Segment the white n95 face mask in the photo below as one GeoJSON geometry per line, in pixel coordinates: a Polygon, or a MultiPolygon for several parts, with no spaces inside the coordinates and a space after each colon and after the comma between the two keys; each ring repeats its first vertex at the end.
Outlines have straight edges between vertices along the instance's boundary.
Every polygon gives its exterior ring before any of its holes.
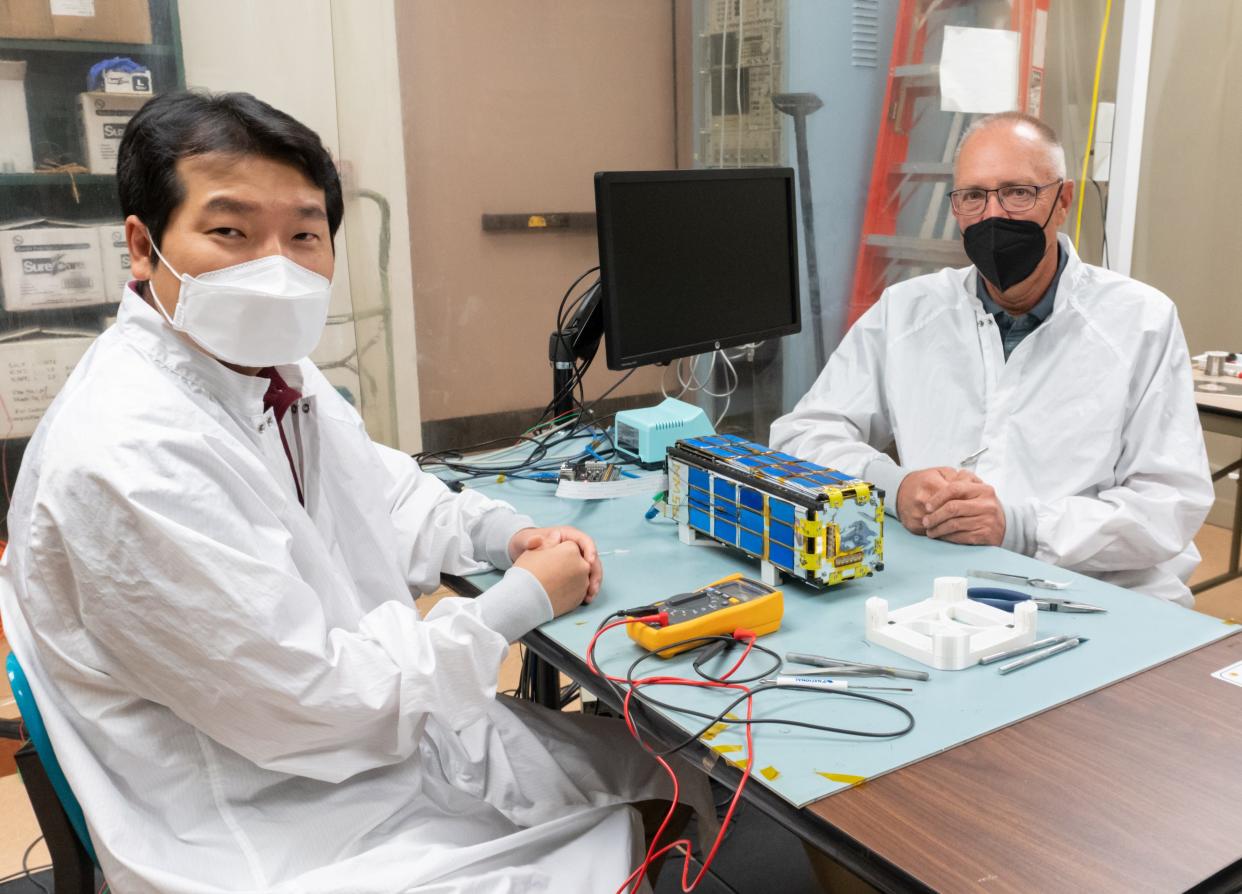
{"type": "Polygon", "coordinates": [[[180,296],[174,315],[170,317],[154,289],[153,281],[148,283],[157,308],[174,329],[185,334],[213,357],[234,365],[259,368],[293,363],[307,356],[317,345],[326,321],[330,298],[330,280],[278,254],[194,276],[178,273],[151,242],[157,256],[181,282],[180,296]]]}

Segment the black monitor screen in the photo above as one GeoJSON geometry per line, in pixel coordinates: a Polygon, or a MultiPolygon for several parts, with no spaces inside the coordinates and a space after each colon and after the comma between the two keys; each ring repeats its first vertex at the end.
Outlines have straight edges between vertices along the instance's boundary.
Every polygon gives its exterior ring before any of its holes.
{"type": "Polygon", "coordinates": [[[595,185],[608,366],[615,370],[668,360],[797,332],[800,326],[793,170],[786,168],[596,173],[595,185]]]}

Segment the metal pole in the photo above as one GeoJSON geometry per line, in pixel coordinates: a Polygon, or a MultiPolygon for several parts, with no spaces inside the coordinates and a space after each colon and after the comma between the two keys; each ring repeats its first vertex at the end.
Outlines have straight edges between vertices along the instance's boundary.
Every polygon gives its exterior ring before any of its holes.
{"type": "Polygon", "coordinates": [[[794,124],[799,186],[799,202],[801,206],[811,312],[815,341],[817,371],[825,365],[827,359],[825,346],[813,216],[813,205],[806,130],[806,118],[824,105],[821,99],[814,93],[791,93],[772,96],[772,101],[777,110],[792,117],[794,124]]]}

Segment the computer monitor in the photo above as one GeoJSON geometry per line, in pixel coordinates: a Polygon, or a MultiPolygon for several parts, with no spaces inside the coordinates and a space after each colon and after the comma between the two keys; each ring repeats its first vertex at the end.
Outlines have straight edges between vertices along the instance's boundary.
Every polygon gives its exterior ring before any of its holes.
{"type": "Polygon", "coordinates": [[[600,267],[608,367],[615,370],[668,361],[714,350],[791,334],[800,330],[799,263],[796,235],[794,173],[791,168],[746,168],[722,170],[602,172],[595,175],[600,267]]]}

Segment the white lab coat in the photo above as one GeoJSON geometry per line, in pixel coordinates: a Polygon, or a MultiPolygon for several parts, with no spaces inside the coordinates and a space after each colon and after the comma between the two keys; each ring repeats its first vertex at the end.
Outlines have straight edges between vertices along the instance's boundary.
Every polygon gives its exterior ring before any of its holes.
{"type": "Polygon", "coordinates": [[[947,269],[891,286],[849,331],[808,394],[771,428],[773,447],[867,478],[887,491],[887,510],[895,512],[897,489],[906,472],[936,466],[955,467],[982,447],[974,473],[994,487],[1006,511],[1005,547],[1060,566],[1189,606],[1194,602],[1184,582],[1200,560],[1192,541],[1213,502],[1213,490],[1195,403],[1188,352],[1174,304],[1157,289],[1081,261],[1066,237],[1059,240],[1069,257],[1059,283],[1051,316],[1017,346],[1006,363],[998,328],[975,294],[975,268],[947,269]],[[901,466],[880,452],[895,443],[901,466]]]}
{"type": "MultiPolygon", "coordinates": [[[[261,408],[267,380],[236,374],[183,342],[137,294],[126,292],[117,323],[92,345],[44,419],[25,456],[9,519],[11,534],[2,607],[5,630],[24,665],[64,771],[81,803],[105,873],[117,892],[377,892],[541,892],[614,890],[629,873],[642,842],[641,825],[623,801],[669,796],[663,774],[614,720],[560,714],[495,696],[498,670],[510,642],[552,615],[549,601],[534,576],[516,567],[477,600],[445,598],[422,621],[409,593],[436,589],[441,570],[460,574],[507,561],[507,540],[529,520],[474,492],[455,495],[405,455],[369,441],[359,417],[308,361],[279,370],[305,397],[284,420],[307,500],[300,506],[275,420],[261,408]]],[[[703,804],[704,781],[687,780],[703,804]]]]}

